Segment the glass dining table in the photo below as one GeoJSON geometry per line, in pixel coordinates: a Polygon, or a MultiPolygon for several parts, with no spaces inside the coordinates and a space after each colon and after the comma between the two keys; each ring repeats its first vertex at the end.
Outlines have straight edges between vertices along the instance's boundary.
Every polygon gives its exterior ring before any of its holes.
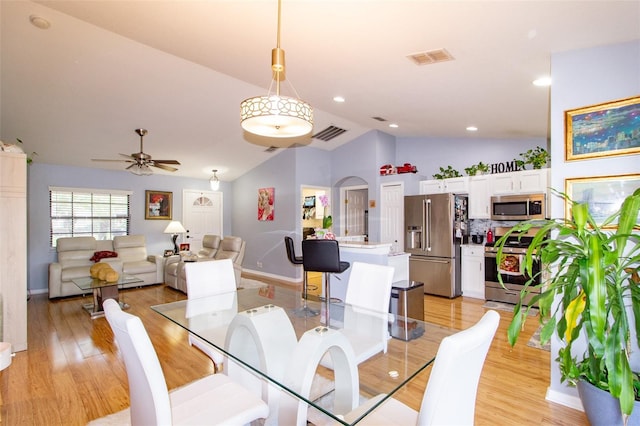
{"type": "MultiPolygon", "coordinates": [[[[301,292],[283,286],[266,285],[259,288],[249,288],[197,299],[185,300],[152,306],[153,310],[209,344],[225,356],[224,373],[261,395],[271,409],[266,424],[356,424],[389,398],[396,398],[417,410],[420,404],[424,387],[408,386],[414,377],[431,367],[442,339],[458,331],[412,318],[384,314],[385,327],[405,327],[408,340],[388,336],[386,352],[381,351],[358,364],[355,360],[353,347],[342,331],[343,327],[369,327],[380,315],[340,303],[331,305],[330,325],[324,324],[323,315],[311,316],[296,315],[303,303],[301,292]]],[[[325,303],[308,297],[307,304],[320,311],[325,303]]]]}

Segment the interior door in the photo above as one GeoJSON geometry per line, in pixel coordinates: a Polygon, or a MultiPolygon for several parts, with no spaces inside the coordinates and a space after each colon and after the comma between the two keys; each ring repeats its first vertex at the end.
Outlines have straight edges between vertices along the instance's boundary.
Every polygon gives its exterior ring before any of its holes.
{"type": "Polygon", "coordinates": [[[404,251],[404,189],[402,183],[382,185],[381,196],[381,242],[392,242],[391,252],[400,252],[404,251]]]}
{"type": "Polygon", "coordinates": [[[346,205],[346,224],[345,235],[365,235],[367,232],[365,224],[365,210],[367,210],[368,189],[365,189],[346,190],[346,197],[345,201],[346,205]]]}
{"type": "Polygon", "coordinates": [[[190,251],[199,251],[202,247],[202,239],[205,234],[213,234],[223,237],[223,193],[210,191],[183,190],[183,216],[182,221],[183,225],[187,231],[184,242],[190,243],[190,251]]]}

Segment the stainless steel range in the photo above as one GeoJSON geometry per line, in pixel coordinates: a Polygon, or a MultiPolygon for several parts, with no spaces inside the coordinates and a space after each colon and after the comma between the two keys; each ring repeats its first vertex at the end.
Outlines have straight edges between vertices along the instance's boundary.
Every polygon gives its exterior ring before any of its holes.
{"type": "MultiPolygon", "coordinates": [[[[532,228],[527,235],[522,237],[510,236],[503,249],[502,256],[500,263],[496,263],[497,250],[495,243],[487,244],[485,248],[485,299],[515,304],[519,301],[521,291],[530,277],[524,273],[524,255],[537,230],[532,228]],[[498,278],[500,273],[505,287],[501,285],[498,278]]],[[[534,260],[533,267],[534,283],[528,296],[523,303],[528,305],[531,299],[536,293],[540,293],[540,260],[534,260]]],[[[496,230],[496,242],[509,228],[498,228],[496,230]]]]}

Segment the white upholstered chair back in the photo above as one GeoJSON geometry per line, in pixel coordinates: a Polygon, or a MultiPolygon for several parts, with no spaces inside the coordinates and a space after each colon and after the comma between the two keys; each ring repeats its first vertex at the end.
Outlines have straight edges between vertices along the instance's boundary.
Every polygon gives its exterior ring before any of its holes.
{"type": "Polygon", "coordinates": [[[389,307],[394,270],[391,266],[372,264],[360,262],[352,262],[345,300],[346,306],[344,320],[344,329],[353,331],[377,340],[383,352],[386,352],[389,335],[388,331],[389,307]]]}
{"type": "Polygon", "coordinates": [[[172,421],[170,400],[164,376],[157,355],[140,319],[121,310],[119,304],[112,299],[108,299],[104,303],[105,314],[108,322],[113,331],[126,367],[129,385],[131,425],[169,425],[172,421]]]}
{"type": "Polygon", "coordinates": [[[235,276],[231,259],[224,259],[202,262],[186,262],[184,266],[187,289],[187,294],[189,299],[194,299],[212,295],[235,291],[236,287],[235,276]]]}
{"type": "Polygon", "coordinates": [[[418,419],[418,425],[422,426],[433,425],[470,425],[474,424],[474,418],[478,383],[487,354],[499,323],[500,317],[496,311],[489,310],[474,326],[443,339],[440,345],[422,402],[418,419]]]}
{"type": "MultiPolygon", "coordinates": [[[[210,306],[199,306],[207,310],[220,312],[216,315],[195,316],[189,320],[191,329],[197,329],[199,335],[220,345],[224,345],[227,327],[237,313],[237,301],[235,297],[236,283],[233,264],[231,259],[224,259],[200,262],[188,262],[184,264],[188,301],[195,306],[199,304],[206,304],[210,306]],[[215,295],[221,295],[215,301],[197,300],[215,295]]],[[[206,341],[195,335],[189,333],[189,343],[199,349],[212,359],[217,372],[225,358],[223,354],[206,341]]]]}

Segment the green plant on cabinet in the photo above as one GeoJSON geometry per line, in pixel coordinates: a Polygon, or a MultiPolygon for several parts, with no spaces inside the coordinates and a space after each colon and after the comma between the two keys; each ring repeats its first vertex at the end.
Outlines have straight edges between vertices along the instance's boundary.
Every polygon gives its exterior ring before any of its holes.
{"type": "Polygon", "coordinates": [[[477,163],[479,164],[473,165],[464,169],[468,176],[474,176],[478,174],[479,173],[483,174],[488,172],[490,168],[488,164],[485,164],[482,162],[477,163]]]}
{"type": "MultiPolygon", "coordinates": [[[[637,372],[632,372],[629,362],[631,343],[631,326],[636,330],[636,341],[640,335],[640,316],[640,283],[637,275],[640,262],[640,225],[637,220],[640,207],[640,188],[634,193],[625,199],[619,210],[599,225],[594,220],[588,210],[588,204],[572,202],[572,216],[570,220],[555,219],[522,222],[511,229],[497,242],[498,250],[497,261],[499,265],[503,247],[510,235],[516,236],[533,228],[539,228],[523,259],[524,269],[528,277],[533,275],[533,259],[539,256],[541,263],[542,293],[533,296],[531,304],[539,303],[542,342],[547,343],[555,332],[564,345],[556,355],[563,380],[575,385],[578,380],[585,380],[597,387],[608,392],[619,401],[623,416],[631,413],[640,388],[640,382],[637,372]],[[577,356],[571,353],[573,345],[583,335],[588,343],[587,351],[577,356]]],[[[515,345],[530,308],[522,306],[522,301],[530,291],[531,277],[522,291],[508,330],[508,338],[511,345],[515,345]]]]}
{"type": "Polygon", "coordinates": [[[451,165],[448,165],[446,169],[442,167],[439,168],[440,172],[440,173],[433,174],[434,179],[445,179],[458,177],[462,177],[462,176],[457,170],[453,169],[451,165]]]}
{"type": "Polygon", "coordinates": [[[522,159],[513,159],[516,163],[518,169],[524,169],[526,165],[531,164],[533,169],[540,169],[547,165],[547,164],[550,159],[550,154],[543,148],[538,146],[534,149],[530,149],[523,153],[519,154],[522,159]]]}

